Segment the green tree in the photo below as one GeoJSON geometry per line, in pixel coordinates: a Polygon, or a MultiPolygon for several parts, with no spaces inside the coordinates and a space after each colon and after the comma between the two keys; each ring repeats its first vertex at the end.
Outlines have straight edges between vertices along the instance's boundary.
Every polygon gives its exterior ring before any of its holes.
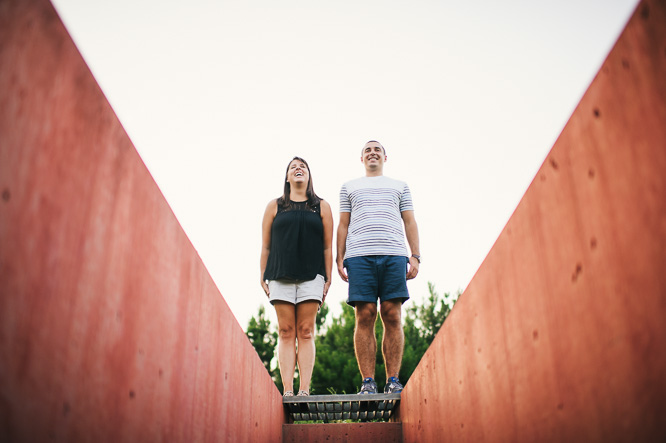
{"type": "MultiPolygon", "coordinates": [[[[343,301],[341,316],[332,319],[332,324],[318,335],[316,343],[317,351],[312,384],[312,392],[317,394],[338,393],[352,393],[357,391],[362,380],[355,357],[353,338],[355,322],[354,310],[343,301]]],[[[429,296],[422,305],[413,305],[405,310],[403,317],[405,337],[405,345],[400,374],[401,382],[406,383],[444,322],[459,295],[452,296],[448,294],[441,296],[437,293],[433,284],[428,282],[429,296]]],[[[381,347],[383,328],[379,315],[375,325],[375,334],[377,341],[375,376],[381,386],[386,376],[381,347]]]]}
{"type": "Polygon", "coordinates": [[[321,306],[318,312],[315,322],[316,332],[317,334],[322,333],[325,329],[325,322],[329,312],[328,304],[324,303],[321,306]]]}
{"type": "Polygon", "coordinates": [[[435,337],[437,333],[450,313],[461,292],[459,292],[453,296],[447,293],[440,297],[433,283],[428,282],[429,296],[422,305],[413,305],[406,310],[404,321],[405,346],[400,374],[401,382],[406,383],[435,337]]]}
{"type": "MultiPolygon", "coordinates": [[[[246,330],[246,334],[275,383],[278,388],[282,391],[282,381],[277,360],[277,346],[278,338],[277,325],[272,325],[266,315],[265,308],[260,305],[257,315],[250,318],[246,330]]],[[[323,330],[325,323],[329,310],[328,305],[324,304],[319,311],[315,322],[317,331],[323,330]]],[[[296,368],[294,385],[299,387],[298,372],[296,368]]]]}
{"type": "MultiPolygon", "coordinates": [[[[353,308],[341,301],[342,311],[340,315],[331,319],[330,325],[325,325],[329,310],[327,304],[323,305],[316,319],[316,357],[311,386],[311,393],[320,395],[332,393],[356,393],[362,381],[355,356],[353,340],[355,323],[355,317],[353,308]]],[[[446,293],[442,296],[437,293],[433,284],[428,282],[429,295],[422,305],[413,304],[405,310],[403,316],[405,339],[405,345],[400,375],[401,382],[406,383],[449,314],[460,293],[452,296],[446,293]]],[[[276,360],[277,327],[271,327],[262,305],[256,318],[251,318],[247,330],[247,334],[279,389],[282,389],[282,382],[276,360]]],[[[375,378],[379,380],[380,389],[386,376],[381,347],[383,327],[379,315],[375,327],[377,345],[375,378]]],[[[295,386],[299,386],[299,380],[294,380],[295,386]]]]}
{"type": "Polygon", "coordinates": [[[356,362],[353,344],[353,336],[355,321],[354,310],[342,301],[342,311],[339,317],[332,318],[332,324],[318,334],[316,338],[316,359],[312,378],[311,393],[320,395],[332,393],[352,393],[356,391],[356,385],[360,383],[360,376],[356,362]]]}
{"type": "Polygon", "coordinates": [[[272,368],[272,362],[276,352],[276,347],[278,335],[276,331],[272,330],[270,321],[266,316],[264,307],[260,306],[256,319],[254,316],[249,320],[246,334],[257,352],[264,365],[270,374],[275,378],[275,372],[279,372],[272,368]]]}

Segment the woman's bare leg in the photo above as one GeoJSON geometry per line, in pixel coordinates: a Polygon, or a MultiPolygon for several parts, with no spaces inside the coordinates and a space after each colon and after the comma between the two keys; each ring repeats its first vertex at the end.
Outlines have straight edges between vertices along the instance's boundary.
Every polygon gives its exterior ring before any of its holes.
{"type": "Polygon", "coordinates": [[[319,306],[319,302],[315,301],[306,301],[296,305],[296,325],[298,348],[297,358],[298,362],[300,381],[300,385],[299,390],[304,390],[309,393],[311,378],[315,361],[315,322],[317,313],[319,306]]]}
{"type": "Polygon", "coordinates": [[[293,391],[293,383],[296,361],[296,306],[287,302],[275,302],[274,307],[275,307],[278,321],[278,362],[283,384],[283,392],[289,391],[293,391]]]}

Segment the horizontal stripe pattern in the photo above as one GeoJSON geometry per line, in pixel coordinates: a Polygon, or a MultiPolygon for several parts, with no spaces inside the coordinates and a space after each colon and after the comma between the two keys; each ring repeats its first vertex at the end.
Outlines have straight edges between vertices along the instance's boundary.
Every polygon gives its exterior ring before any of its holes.
{"type": "Polygon", "coordinates": [[[351,212],[346,245],[346,251],[345,258],[372,255],[390,255],[407,256],[401,212],[414,209],[410,191],[407,183],[384,176],[379,177],[362,177],[346,183],[342,186],[340,193],[340,212],[351,212]]]}

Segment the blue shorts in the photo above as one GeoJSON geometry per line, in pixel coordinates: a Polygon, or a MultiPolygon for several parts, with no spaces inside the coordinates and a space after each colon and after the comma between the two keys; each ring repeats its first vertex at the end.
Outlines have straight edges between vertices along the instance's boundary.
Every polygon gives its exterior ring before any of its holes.
{"type": "Polygon", "coordinates": [[[354,306],[356,302],[363,302],[376,303],[378,297],[380,302],[393,299],[400,299],[403,304],[409,297],[406,281],[408,258],[403,256],[376,255],[374,256],[365,256],[353,257],[345,259],[343,264],[347,271],[349,284],[347,304],[354,306]]]}

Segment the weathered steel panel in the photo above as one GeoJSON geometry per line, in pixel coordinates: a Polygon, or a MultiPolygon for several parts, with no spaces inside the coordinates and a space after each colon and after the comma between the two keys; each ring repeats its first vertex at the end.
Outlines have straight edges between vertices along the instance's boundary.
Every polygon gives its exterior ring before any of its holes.
{"type": "Polygon", "coordinates": [[[386,443],[398,443],[402,442],[402,431],[400,423],[336,423],[332,424],[283,424],[283,443],[322,442],[359,443],[379,442],[386,443]]]}
{"type": "Polygon", "coordinates": [[[48,0],[4,0],[0,8],[0,441],[155,441],[276,441],[281,438],[284,410],[279,393],[131,143],[48,0]]]}
{"type": "Polygon", "coordinates": [[[512,216],[402,393],[400,413],[405,441],[666,441],[666,201],[666,0],[649,0],[641,2],[512,216]]]}

